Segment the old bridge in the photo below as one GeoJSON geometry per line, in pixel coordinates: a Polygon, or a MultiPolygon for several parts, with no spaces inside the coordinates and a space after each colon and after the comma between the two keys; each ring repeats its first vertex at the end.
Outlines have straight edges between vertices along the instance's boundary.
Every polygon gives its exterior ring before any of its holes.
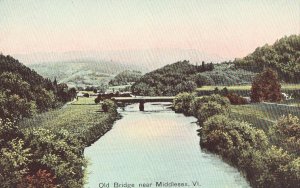
{"type": "Polygon", "coordinates": [[[174,96],[158,96],[154,97],[146,96],[136,96],[132,97],[114,97],[111,99],[118,103],[139,103],[139,107],[140,111],[144,111],[144,103],[149,102],[173,102],[174,96]]]}

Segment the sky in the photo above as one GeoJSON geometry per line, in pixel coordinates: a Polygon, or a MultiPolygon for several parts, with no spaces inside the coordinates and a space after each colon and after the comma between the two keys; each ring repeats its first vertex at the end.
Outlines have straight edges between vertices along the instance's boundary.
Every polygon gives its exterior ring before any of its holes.
{"type": "Polygon", "coordinates": [[[7,54],[58,53],[77,51],[87,52],[92,51],[100,52],[115,51],[137,51],[153,49],[158,50],[192,50],[228,59],[245,56],[255,50],[256,47],[261,46],[267,43],[271,44],[283,36],[300,33],[300,0],[294,0],[162,0],[41,0],[0,0],[0,52],[7,54]]]}

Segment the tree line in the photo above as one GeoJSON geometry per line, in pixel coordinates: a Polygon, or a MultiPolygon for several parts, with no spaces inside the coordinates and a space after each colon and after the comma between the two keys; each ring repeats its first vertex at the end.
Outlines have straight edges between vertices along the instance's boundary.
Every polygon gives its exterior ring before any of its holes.
{"type": "Polygon", "coordinates": [[[193,65],[189,63],[189,61],[184,60],[168,65],[156,70],[146,74],[140,78],[137,82],[132,85],[132,92],[137,95],[147,95],[156,96],[160,95],[171,96],[176,95],[177,93],[186,91],[187,92],[192,91],[198,87],[202,84],[197,79],[197,74],[203,72],[207,71],[211,71],[214,69],[214,65],[212,63],[208,63],[208,64],[204,62],[200,65],[193,65]]]}
{"type": "Polygon", "coordinates": [[[9,56],[0,55],[0,118],[4,119],[8,118],[13,119],[20,119],[24,117],[29,117],[36,113],[43,112],[47,111],[48,109],[55,108],[62,105],[64,103],[73,99],[76,95],[76,90],[73,88],[69,89],[67,85],[62,83],[58,84],[56,80],[52,81],[44,78],[32,70],[22,64],[17,60],[9,56]]]}
{"type": "Polygon", "coordinates": [[[85,170],[87,163],[84,158],[83,151],[86,146],[97,139],[103,132],[102,128],[108,128],[116,118],[117,113],[114,106],[107,105],[107,114],[104,122],[105,126],[98,125],[86,131],[79,136],[62,129],[57,129],[50,130],[38,127],[32,128],[28,128],[20,127],[18,123],[23,117],[30,117],[36,113],[44,112],[51,109],[59,107],[76,96],[76,90],[73,88],[69,89],[67,85],[62,83],[57,83],[56,79],[53,81],[44,78],[22,64],[10,56],[0,55],[0,187],[6,188],[17,187],[43,187],[47,188],[62,187],[83,187],[84,181],[85,170]]]}
{"type": "Polygon", "coordinates": [[[265,68],[271,68],[277,71],[281,80],[291,83],[299,83],[300,77],[300,35],[292,35],[290,36],[286,36],[278,40],[272,45],[267,44],[261,47],[256,48],[254,52],[245,57],[241,59],[235,59],[234,63],[236,67],[256,72],[261,72],[265,68]]]}
{"type": "Polygon", "coordinates": [[[281,117],[274,125],[270,131],[266,133],[262,130],[255,128],[250,123],[237,121],[230,118],[230,107],[228,99],[217,95],[198,97],[193,93],[182,93],[176,96],[173,105],[175,112],[179,112],[188,115],[192,115],[196,117],[200,126],[199,133],[201,147],[206,149],[211,152],[218,154],[226,161],[236,167],[245,174],[250,183],[254,187],[273,187],[277,188],[286,187],[298,187],[300,180],[300,159],[299,155],[300,141],[299,136],[300,126],[299,119],[290,115],[281,117]]]}

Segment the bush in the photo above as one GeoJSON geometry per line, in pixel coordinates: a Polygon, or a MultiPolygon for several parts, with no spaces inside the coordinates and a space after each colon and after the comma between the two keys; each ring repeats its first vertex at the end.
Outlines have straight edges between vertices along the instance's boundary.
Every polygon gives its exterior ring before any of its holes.
{"type": "Polygon", "coordinates": [[[247,104],[247,100],[244,98],[234,93],[231,93],[227,95],[228,100],[229,98],[230,103],[234,105],[238,105],[247,104]]]}
{"type": "Polygon", "coordinates": [[[282,147],[286,150],[295,154],[300,155],[300,122],[297,116],[293,116],[289,114],[288,116],[284,116],[280,118],[277,122],[270,130],[270,134],[274,143],[282,147]]]}
{"type": "MultiPolygon", "coordinates": [[[[34,129],[26,132],[25,135],[32,152],[32,162],[28,165],[29,171],[29,175],[38,174],[39,170],[46,170],[47,173],[50,173],[49,179],[47,181],[55,178],[55,184],[64,187],[82,187],[84,184],[84,170],[83,170],[86,166],[86,162],[83,155],[84,144],[69,133],[68,131],[64,130],[60,130],[59,132],[55,133],[49,130],[40,128],[41,129],[34,129]]],[[[39,177],[35,177],[35,179],[39,177]]]]}
{"type": "Polygon", "coordinates": [[[180,113],[184,113],[186,115],[192,115],[191,113],[192,103],[195,99],[195,94],[192,94],[185,92],[177,95],[173,101],[173,105],[175,112],[180,113]]]}
{"type": "Polygon", "coordinates": [[[208,103],[204,103],[197,112],[196,117],[197,118],[200,125],[202,125],[208,118],[213,116],[215,115],[222,114],[226,114],[227,116],[227,110],[220,104],[214,101],[209,101],[208,103]]]}
{"type": "Polygon", "coordinates": [[[260,102],[265,101],[276,102],[281,101],[282,98],[281,93],[281,86],[276,72],[269,68],[267,68],[261,73],[256,76],[252,84],[251,93],[251,100],[255,102],[260,102]]]}
{"type": "Polygon", "coordinates": [[[102,110],[105,112],[110,112],[117,113],[117,106],[115,102],[111,100],[107,99],[103,101],[102,106],[102,110]]]}
{"type": "Polygon", "coordinates": [[[221,115],[217,115],[211,117],[205,122],[201,131],[201,145],[209,150],[220,154],[225,158],[229,160],[234,164],[237,164],[236,157],[241,155],[241,151],[251,149],[251,148],[256,149],[266,149],[269,143],[267,138],[264,132],[255,128],[251,127],[248,123],[235,121],[230,120],[227,116],[221,115]]]}
{"type": "Polygon", "coordinates": [[[28,165],[31,161],[31,151],[29,147],[27,147],[24,141],[24,135],[14,123],[8,120],[4,121],[0,117],[0,187],[7,188],[13,187],[17,187],[23,176],[28,173],[28,165]]]}
{"type": "Polygon", "coordinates": [[[214,94],[210,96],[205,96],[201,98],[201,100],[203,103],[207,103],[211,101],[213,101],[219,104],[223,107],[228,110],[229,108],[229,104],[230,104],[228,99],[217,94],[218,95],[214,94]]]}

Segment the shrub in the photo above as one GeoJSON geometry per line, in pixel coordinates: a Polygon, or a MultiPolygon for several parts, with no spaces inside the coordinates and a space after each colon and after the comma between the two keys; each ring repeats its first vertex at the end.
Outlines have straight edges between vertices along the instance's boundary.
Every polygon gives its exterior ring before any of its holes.
{"type": "Polygon", "coordinates": [[[192,94],[185,92],[183,93],[181,93],[176,96],[173,102],[173,105],[175,112],[180,113],[184,113],[186,115],[193,115],[189,112],[191,112],[192,104],[193,100],[195,100],[196,95],[192,93],[192,94]]]}
{"type": "Polygon", "coordinates": [[[238,105],[247,104],[247,100],[244,98],[234,93],[231,93],[227,95],[228,100],[229,98],[230,103],[234,105],[238,105]]]}
{"type": "Polygon", "coordinates": [[[251,100],[255,102],[260,102],[265,101],[276,102],[281,101],[282,98],[281,93],[281,86],[276,72],[269,68],[267,68],[261,73],[256,76],[252,84],[251,93],[251,100]]]}
{"type": "Polygon", "coordinates": [[[215,116],[213,115],[223,114],[227,114],[227,110],[220,104],[214,101],[209,101],[208,103],[204,103],[197,112],[196,117],[197,118],[200,125],[201,125],[210,117],[215,116]]]}
{"type": "Polygon", "coordinates": [[[58,187],[55,184],[55,177],[50,173],[45,170],[40,170],[42,169],[38,170],[36,174],[32,175],[28,175],[22,179],[22,181],[20,185],[18,186],[20,187],[37,188],[37,187],[46,188],[54,188],[58,187]]]}
{"type": "Polygon", "coordinates": [[[278,145],[289,151],[298,155],[300,154],[300,122],[297,116],[293,116],[289,114],[288,116],[282,116],[277,122],[270,130],[270,134],[272,138],[273,141],[278,145]]]}
{"type": "Polygon", "coordinates": [[[94,101],[95,101],[96,104],[100,103],[101,99],[99,96],[97,97],[96,97],[94,101]]]}
{"type": "Polygon", "coordinates": [[[24,175],[26,175],[28,171],[28,165],[31,161],[31,157],[30,148],[25,145],[24,139],[24,135],[15,124],[15,123],[7,120],[3,122],[0,117],[0,187],[7,188],[16,187],[24,175]]]}
{"type": "Polygon", "coordinates": [[[229,104],[230,104],[228,99],[225,97],[223,97],[217,94],[214,94],[210,96],[205,96],[201,98],[201,101],[204,103],[208,103],[209,101],[213,101],[219,104],[223,107],[227,109],[229,109],[229,104]]]}
{"type": "Polygon", "coordinates": [[[117,106],[115,102],[111,100],[107,99],[103,101],[102,106],[102,110],[105,112],[110,112],[117,113],[117,106]]]}
{"type": "Polygon", "coordinates": [[[32,162],[28,165],[29,169],[29,175],[37,174],[40,169],[46,170],[47,172],[51,174],[49,178],[56,176],[55,183],[63,187],[82,187],[84,183],[84,170],[83,170],[86,166],[86,162],[84,158],[83,153],[84,146],[82,142],[78,140],[67,131],[65,130],[61,130],[55,133],[49,130],[40,128],[38,129],[28,130],[25,134],[26,138],[29,142],[28,144],[31,149],[32,153],[32,162]]]}
{"type": "Polygon", "coordinates": [[[255,128],[251,127],[248,123],[235,121],[230,120],[227,116],[221,115],[216,115],[211,117],[205,122],[201,131],[201,145],[211,151],[221,154],[224,158],[229,159],[233,163],[237,165],[236,156],[240,156],[241,150],[247,150],[252,148],[255,149],[266,149],[269,143],[267,138],[264,132],[255,128]]]}

